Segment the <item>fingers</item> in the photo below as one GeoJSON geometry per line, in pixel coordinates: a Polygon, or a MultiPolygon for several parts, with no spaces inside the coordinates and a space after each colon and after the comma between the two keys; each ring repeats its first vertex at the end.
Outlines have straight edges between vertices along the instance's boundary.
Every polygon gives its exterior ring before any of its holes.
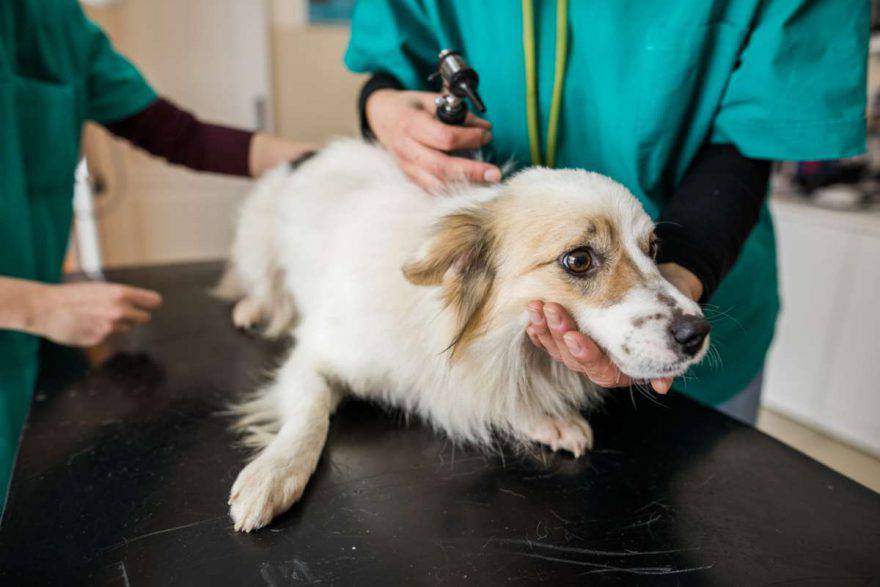
{"type": "Polygon", "coordinates": [[[629,385],[633,382],[627,375],[623,374],[617,366],[597,344],[589,337],[579,332],[566,332],[563,337],[568,350],[572,357],[594,383],[603,387],[617,387],[629,385]]]}
{"type": "MultiPolygon", "coordinates": [[[[526,329],[527,334],[534,345],[545,350],[552,358],[565,364],[570,370],[587,375],[594,383],[603,387],[618,387],[631,385],[634,381],[622,372],[592,339],[579,331],[573,319],[563,307],[558,304],[533,301],[527,305],[529,323],[526,329]]],[[[657,378],[650,381],[653,388],[658,394],[666,394],[672,386],[673,378],[657,378]]]]}
{"type": "Polygon", "coordinates": [[[451,181],[469,180],[475,182],[496,182],[501,180],[500,170],[496,167],[486,163],[450,156],[425,146],[410,138],[405,138],[395,150],[395,154],[403,161],[402,166],[406,169],[418,168],[423,172],[415,176],[410,173],[410,177],[422,185],[422,181],[425,173],[429,174],[441,185],[451,181]]]}
{"type": "Polygon", "coordinates": [[[120,317],[118,320],[127,322],[133,325],[136,324],[147,324],[151,319],[151,314],[148,312],[137,308],[133,306],[123,306],[120,317]]]}
{"type": "Polygon", "coordinates": [[[105,328],[105,334],[129,332],[134,326],[148,323],[151,319],[151,312],[159,307],[162,302],[161,295],[154,291],[131,286],[116,284],[108,284],[112,289],[105,316],[108,322],[105,328]]]}
{"type": "Polygon", "coordinates": [[[123,300],[128,302],[140,308],[148,310],[156,310],[162,303],[161,295],[154,291],[130,286],[120,286],[123,300]]]}
{"type": "MultiPolygon", "coordinates": [[[[421,109],[433,115],[436,109],[435,99],[440,95],[438,93],[428,92],[410,92],[417,97],[416,102],[421,109]]],[[[465,126],[474,126],[487,129],[491,129],[491,123],[469,111],[465,120],[465,126]]]]}
{"type": "Polygon", "coordinates": [[[427,192],[432,193],[437,193],[441,191],[445,185],[442,180],[438,178],[416,164],[402,161],[401,168],[407,176],[427,192]]]}
{"type": "Polygon", "coordinates": [[[536,347],[540,349],[544,349],[544,347],[531,325],[526,327],[526,332],[531,341],[536,347]]]}
{"type": "Polygon", "coordinates": [[[527,306],[530,319],[530,324],[527,328],[527,333],[532,341],[540,348],[543,348],[550,356],[556,360],[561,360],[561,355],[555,341],[551,335],[546,320],[543,309],[543,302],[536,301],[531,303],[527,306]]]}
{"type": "Polygon", "coordinates": [[[133,324],[129,322],[123,320],[121,321],[117,321],[112,324],[110,331],[117,334],[123,334],[128,332],[133,329],[133,324]]]}
{"type": "Polygon", "coordinates": [[[546,350],[554,359],[561,362],[573,371],[585,374],[596,384],[605,387],[613,387],[629,385],[633,381],[619,369],[593,340],[579,331],[575,322],[565,309],[558,304],[535,301],[527,305],[530,322],[527,328],[527,334],[534,345],[546,350]]]}
{"type": "Polygon", "coordinates": [[[586,374],[594,383],[605,387],[626,384],[625,377],[590,338],[578,331],[577,326],[567,311],[558,304],[549,303],[544,305],[544,311],[550,329],[550,333],[560,351],[563,363],[571,370],[586,374]]]}
{"type": "Polygon", "coordinates": [[[409,136],[421,144],[444,152],[466,149],[478,149],[491,141],[492,135],[490,130],[483,126],[454,126],[442,123],[426,111],[415,111],[406,124],[406,131],[409,136]]]}
{"type": "Polygon", "coordinates": [[[587,374],[585,367],[574,358],[571,353],[572,345],[581,343],[577,342],[582,338],[569,314],[558,304],[548,303],[544,305],[544,313],[549,328],[549,332],[560,355],[560,359],[570,370],[587,374]]]}
{"type": "Polygon", "coordinates": [[[672,378],[659,378],[651,380],[651,384],[654,390],[659,394],[666,394],[670,390],[673,380],[672,378]]]}
{"type": "Polygon", "coordinates": [[[121,334],[131,331],[135,326],[148,323],[151,319],[150,313],[146,311],[138,309],[132,306],[123,305],[121,308],[116,309],[108,320],[108,324],[105,328],[105,334],[102,338],[110,333],[121,334]]]}
{"type": "Polygon", "coordinates": [[[471,126],[478,127],[486,129],[491,129],[491,123],[490,123],[484,119],[477,116],[471,112],[469,112],[465,120],[465,126],[471,126]]]}
{"type": "Polygon", "coordinates": [[[436,107],[434,103],[437,94],[429,92],[394,92],[380,96],[382,90],[372,94],[368,108],[372,103],[371,125],[382,143],[391,151],[408,177],[429,192],[438,192],[449,182],[466,181],[481,183],[495,183],[501,180],[500,168],[490,164],[448,155],[453,151],[478,149],[492,140],[491,124],[469,112],[462,126],[444,124],[435,118],[436,107]]]}

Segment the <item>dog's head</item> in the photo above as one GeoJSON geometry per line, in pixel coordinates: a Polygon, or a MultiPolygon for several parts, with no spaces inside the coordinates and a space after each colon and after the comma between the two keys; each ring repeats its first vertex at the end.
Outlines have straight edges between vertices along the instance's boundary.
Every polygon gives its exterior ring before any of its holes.
{"type": "Polygon", "coordinates": [[[698,305],[662,277],[654,261],[653,223],[634,196],[623,186],[602,175],[574,170],[552,170],[536,168],[519,173],[493,192],[445,214],[425,244],[403,268],[407,280],[418,285],[441,285],[445,302],[455,313],[457,321],[453,352],[489,333],[511,327],[520,334],[526,323],[525,310],[528,301],[536,299],[561,303],[573,316],[580,329],[592,337],[627,375],[639,379],[679,375],[704,356],[709,343],[709,327],[698,305]]]}

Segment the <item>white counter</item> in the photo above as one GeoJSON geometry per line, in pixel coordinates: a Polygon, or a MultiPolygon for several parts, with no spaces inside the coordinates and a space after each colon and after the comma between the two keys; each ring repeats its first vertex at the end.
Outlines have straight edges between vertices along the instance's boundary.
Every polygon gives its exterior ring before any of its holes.
{"type": "Polygon", "coordinates": [[[826,432],[872,453],[880,455],[880,210],[857,212],[833,211],[815,207],[796,197],[776,195],[770,202],[777,228],[783,310],[767,366],[763,401],[764,405],[826,432]]]}

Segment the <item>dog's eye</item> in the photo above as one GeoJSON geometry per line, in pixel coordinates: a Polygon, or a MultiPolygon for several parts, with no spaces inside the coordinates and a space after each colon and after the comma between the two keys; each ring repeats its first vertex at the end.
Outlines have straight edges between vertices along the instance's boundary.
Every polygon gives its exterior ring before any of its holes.
{"type": "Polygon", "coordinates": [[[591,251],[586,248],[579,248],[567,253],[562,257],[561,262],[565,270],[569,273],[575,275],[581,275],[589,271],[593,265],[593,257],[591,251]]]}

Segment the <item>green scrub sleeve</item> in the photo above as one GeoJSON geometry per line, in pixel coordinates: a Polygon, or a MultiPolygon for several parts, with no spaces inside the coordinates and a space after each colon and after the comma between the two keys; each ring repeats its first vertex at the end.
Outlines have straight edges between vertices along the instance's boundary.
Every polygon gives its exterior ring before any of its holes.
{"type": "Polygon", "coordinates": [[[412,0],[375,0],[356,3],[352,18],[351,35],[345,58],[345,64],[351,71],[359,73],[384,73],[392,75],[407,89],[429,90],[427,79],[434,69],[440,48],[432,21],[420,2],[412,0]]]}
{"type": "Polygon", "coordinates": [[[715,120],[711,138],[712,143],[733,143],[746,157],[783,160],[812,160],[842,158],[856,155],[865,151],[866,66],[869,35],[869,0],[799,0],[763,3],[748,41],[741,52],[739,63],[731,75],[715,120]]]}
{"type": "Polygon", "coordinates": [[[73,34],[87,42],[86,53],[88,57],[85,80],[86,88],[86,118],[99,123],[110,123],[126,118],[143,110],[157,99],[157,95],[135,66],[127,59],[115,50],[110,41],[102,30],[79,10],[78,18],[72,19],[71,25],[73,34]]]}

